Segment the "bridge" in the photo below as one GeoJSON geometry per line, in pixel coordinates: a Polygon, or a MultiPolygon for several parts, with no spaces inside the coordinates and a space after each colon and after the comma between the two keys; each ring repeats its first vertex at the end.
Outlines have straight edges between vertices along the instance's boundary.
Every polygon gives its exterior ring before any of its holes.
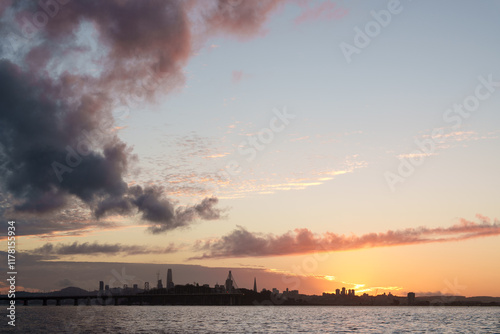
{"type": "Polygon", "coordinates": [[[81,301],[86,305],[91,305],[94,300],[94,304],[103,305],[193,305],[241,305],[242,293],[215,293],[213,294],[140,294],[118,295],[105,294],[69,296],[24,296],[13,299],[3,296],[0,297],[0,301],[5,301],[16,300],[17,305],[20,301],[23,305],[28,306],[30,301],[42,301],[42,306],[47,306],[49,301],[55,301],[55,306],[60,306],[62,300],[73,300],[73,305],[78,306],[81,301]]]}

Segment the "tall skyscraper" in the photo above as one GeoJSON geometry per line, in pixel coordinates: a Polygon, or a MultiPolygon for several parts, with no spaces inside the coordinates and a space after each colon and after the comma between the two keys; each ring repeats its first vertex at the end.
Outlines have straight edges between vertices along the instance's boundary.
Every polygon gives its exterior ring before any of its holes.
{"type": "Polygon", "coordinates": [[[254,276],[254,284],[253,291],[256,292],[257,292],[256,278],[254,276]]]}
{"type": "Polygon", "coordinates": [[[167,284],[166,288],[169,289],[175,288],[174,287],[172,272],[172,269],[169,268],[167,272],[167,284]]]}
{"type": "Polygon", "coordinates": [[[103,281],[99,281],[99,291],[103,291],[104,289],[104,282],[103,281]]]}
{"type": "Polygon", "coordinates": [[[228,293],[232,293],[233,291],[233,278],[231,272],[230,270],[225,284],[226,292],[228,293]]]}

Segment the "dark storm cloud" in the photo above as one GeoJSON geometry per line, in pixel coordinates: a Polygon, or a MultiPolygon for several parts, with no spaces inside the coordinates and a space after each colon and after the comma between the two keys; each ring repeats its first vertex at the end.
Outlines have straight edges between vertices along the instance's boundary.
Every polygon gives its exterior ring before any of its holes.
{"type": "Polygon", "coordinates": [[[123,178],[131,158],[130,151],[125,144],[109,131],[101,139],[101,149],[91,150],[92,143],[82,141],[80,134],[97,130],[98,122],[92,117],[97,114],[93,109],[105,106],[105,102],[99,97],[82,97],[79,104],[68,103],[54,92],[54,83],[48,79],[35,81],[7,61],[0,61],[0,109],[0,144],[2,148],[1,164],[3,167],[0,171],[4,186],[16,201],[14,210],[22,212],[44,213],[65,207],[73,194],[93,208],[97,217],[105,215],[108,211],[119,214],[132,214],[135,210],[141,212],[143,219],[156,224],[152,231],[156,233],[187,225],[197,218],[210,220],[219,218],[219,211],[213,208],[217,199],[207,199],[198,205],[191,208],[174,210],[173,205],[164,197],[160,188],[128,187],[123,178]]]}
{"type": "Polygon", "coordinates": [[[218,198],[205,198],[201,203],[191,206],[174,208],[173,204],[168,201],[163,195],[162,189],[157,187],[151,187],[143,189],[139,186],[135,186],[130,188],[127,195],[119,198],[110,198],[100,203],[96,211],[97,216],[100,217],[108,213],[126,214],[135,208],[142,214],[142,218],[152,223],[149,229],[153,234],[159,233],[190,225],[195,219],[212,220],[221,219],[222,210],[214,207],[218,202],[218,198]]]}
{"type": "Polygon", "coordinates": [[[165,222],[165,220],[160,220],[149,228],[153,234],[161,233],[175,228],[187,226],[193,221],[197,219],[208,220],[213,220],[220,219],[221,217],[222,210],[213,207],[219,202],[217,198],[212,197],[210,198],[206,198],[200,203],[193,206],[180,207],[175,210],[175,215],[170,224],[165,222]]]}
{"type": "MultiPolygon", "coordinates": [[[[16,226],[16,235],[21,236],[36,236],[40,238],[50,238],[56,236],[80,236],[100,230],[119,229],[122,225],[106,221],[98,221],[95,219],[85,219],[72,217],[62,214],[44,216],[43,218],[16,214],[15,220],[23,223],[16,226]]],[[[6,230],[4,233],[0,233],[0,240],[6,237],[6,230]]]]}
{"type": "MultiPolygon", "coordinates": [[[[73,1],[41,1],[19,0],[13,5],[15,19],[19,26],[17,33],[21,42],[29,41],[31,49],[26,52],[25,64],[33,71],[42,71],[51,59],[68,56],[70,50],[84,53],[89,50],[76,43],[78,30],[83,23],[90,23],[95,30],[99,45],[107,53],[105,58],[99,59],[102,69],[101,76],[92,82],[108,89],[115,88],[114,93],[130,92],[127,88],[134,86],[146,76],[153,75],[159,77],[178,77],[181,68],[190,55],[191,49],[190,27],[187,18],[187,2],[174,0],[169,1],[151,0],[138,1],[116,0],[101,1],[97,0],[73,1]]],[[[14,41],[11,34],[9,41],[14,41]]]]}
{"type": "Polygon", "coordinates": [[[70,103],[56,93],[56,84],[48,79],[35,80],[29,75],[21,72],[19,68],[4,59],[0,64],[0,145],[2,149],[1,161],[4,165],[0,172],[4,187],[16,199],[15,210],[25,212],[35,212],[42,213],[65,207],[70,195],[74,195],[90,205],[94,205],[101,197],[123,195],[127,190],[127,186],[122,177],[127,167],[129,157],[126,145],[110,134],[103,142],[101,150],[90,151],[85,155],[80,155],[74,148],[78,147],[80,135],[85,131],[92,131],[97,127],[96,110],[103,106],[102,98],[96,97],[82,96],[78,103],[70,103]]]}
{"type": "Polygon", "coordinates": [[[203,25],[203,34],[227,32],[240,36],[249,36],[259,32],[269,13],[278,5],[279,1],[215,1],[207,2],[146,0],[142,1],[112,0],[107,1],[90,0],[86,1],[59,1],[43,2],[44,7],[37,1],[17,1],[12,4],[10,12],[1,7],[0,35],[6,42],[2,49],[5,54],[0,63],[0,189],[12,197],[13,201],[3,215],[19,212],[40,214],[51,213],[66,208],[76,197],[87,204],[98,218],[111,213],[127,215],[139,212],[144,220],[151,223],[150,229],[154,234],[189,225],[195,219],[211,220],[220,218],[220,210],[213,208],[218,199],[208,198],[195,206],[175,208],[159,188],[128,187],[124,179],[130,165],[135,159],[127,145],[119,140],[112,128],[114,123],[112,112],[117,100],[123,102],[132,94],[142,101],[158,92],[164,93],[183,82],[182,68],[192,53],[193,25],[203,25]],[[103,52],[98,62],[100,69],[97,76],[80,73],[76,70],[51,71],[55,62],[63,64],[71,55],[88,53],[88,48],[77,44],[77,32],[85,22],[95,30],[99,46],[103,52]],[[24,43],[22,51],[12,57],[5,51],[8,44],[15,50],[13,41],[24,43]],[[189,11],[200,10],[202,21],[190,22],[189,11]],[[19,25],[17,30],[12,28],[14,21],[19,25]],[[9,27],[7,16],[14,19],[9,27]]]}
{"type": "Polygon", "coordinates": [[[134,255],[149,254],[164,254],[176,252],[178,249],[172,244],[162,248],[158,247],[150,247],[138,245],[123,245],[118,243],[114,244],[110,244],[106,243],[102,244],[97,242],[91,243],[87,242],[83,243],[74,242],[69,244],[59,243],[57,244],[47,243],[40,247],[30,251],[28,253],[41,256],[45,258],[55,258],[66,255],[88,255],[95,256],[105,254],[111,255],[118,254],[134,255]]]}
{"type": "Polygon", "coordinates": [[[38,1],[23,0],[15,2],[17,17],[25,31],[36,37],[38,43],[28,53],[25,60],[32,70],[43,68],[52,58],[67,54],[71,50],[81,52],[87,51],[75,43],[78,29],[84,21],[90,23],[97,33],[99,43],[106,52],[106,57],[99,60],[104,69],[99,78],[94,79],[92,84],[119,94],[133,93],[139,82],[150,87],[142,93],[150,95],[160,88],[164,92],[165,85],[178,84],[183,83],[182,69],[192,54],[193,39],[220,33],[226,33],[234,36],[249,37],[259,34],[270,13],[285,1],[277,0],[243,1],[237,0],[197,1],[163,0],[112,0],[104,1],[98,0],[72,1],[62,5],[53,1],[46,11],[48,12],[46,24],[39,28],[34,14],[40,12],[44,14],[38,1]],[[190,20],[190,14],[198,12],[199,21],[190,20]],[[195,29],[200,30],[203,36],[193,36],[195,29]]]}

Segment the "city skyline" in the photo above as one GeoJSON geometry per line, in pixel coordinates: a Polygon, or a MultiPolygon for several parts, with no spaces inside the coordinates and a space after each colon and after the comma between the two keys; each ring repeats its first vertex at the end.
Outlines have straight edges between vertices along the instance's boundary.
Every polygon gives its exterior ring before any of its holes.
{"type": "MultiPolygon", "coordinates": [[[[347,289],[343,287],[331,293],[325,291],[320,295],[308,295],[295,290],[285,289],[281,291],[277,288],[257,290],[257,278],[254,277],[253,289],[239,287],[230,269],[224,284],[216,284],[212,287],[208,284],[200,284],[196,282],[185,284],[174,284],[172,280],[173,268],[168,268],[164,287],[160,272],[156,272],[157,286],[152,286],[146,281],[142,289],[137,283],[130,286],[126,283],[121,287],[111,287],[103,281],[99,281],[98,289],[86,290],[76,287],[66,287],[58,291],[38,293],[18,292],[16,299],[25,306],[32,305],[70,305],[77,306],[81,303],[88,306],[117,305],[219,305],[307,305],[380,306],[500,306],[500,297],[495,298],[487,296],[468,297],[457,295],[419,295],[413,292],[408,292],[405,296],[385,292],[381,294],[370,295],[365,292],[361,295],[357,295],[355,289],[347,289]]],[[[129,281],[131,277],[123,274],[121,282],[129,281]]],[[[0,299],[4,301],[11,297],[3,295],[0,299]]]]}
{"type": "MultiPolygon", "coordinates": [[[[256,277],[258,287],[297,290],[307,294],[335,293],[336,288],[371,294],[500,296],[499,238],[500,136],[499,5],[495,2],[367,1],[223,0],[195,1],[21,1],[0,3],[0,146],[0,210],[2,253],[7,259],[8,221],[15,221],[17,290],[40,291],[72,286],[89,289],[102,279],[104,286],[143,284],[157,286],[159,270],[165,287],[188,283],[225,284],[217,278],[231,270],[241,286],[253,290],[256,277]]],[[[0,292],[8,291],[9,284],[0,282],[0,292]]],[[[0,267],[7,272],[7,260],[0,267]]]]}
{"type": "MultiPolygon", "coordinates": [[[[108,283],[114,283],[113,287],[101,280],[98,283],[98,288],[93,290],[89,289],[83,291],[90,292],[98,292],[97,297],[105,295],[110,298],[114,295],[145,293],[149,292],[155,294],[172,294],[175,287],[192,286],[209,288],[210,284],[196,282],[181,284],[175,284],[173,281],[173,269],[168,267],[164,286],[163,279],[159,269],[156,274],[156,286],[152,285],[149,281],[141,281],[144,287],[140,287],[138,283],[134,283],[130,285],[124,282],[137,282],[136,278],[126,274],[123,270],[121,275],[115,275],[116,277],[120,276],[119,281],[113,280],[108,283]]],[[[214,289],[214,293],[242,293],[230,269],[223,285],[215,282],[214,289]]],[[[284,288],[281,292],[277,287],[269,288],[264,287],[259,291],[257,288],[257,277],[254,277],[252,289],[243,287],[243,290],[259,293],[270,292],[275,295],[282,295],[299,296],[299,290],[289,290],[289,288],[284,288]]],[[[350,296],[356,296],[355,289],[347,289],[343,286],[341,289],[337,288],[334,293],[324,292],[321,295],[350,296]]],[[[66,286],[58,292],[73,288],[81,289],[80,287],[66,286]]],[[[415,293],[409,291],[408,296],[411,295],[415,296],[415,293]]],[[[30,291],[18,291],[22,294],[30,291]]],[[[59,291],[49,291],[53,293],[59,291]]],[[[388,296],[393,296],[390,292],[388,296]]],[[[383,296],[387,295],[384,291],[383,296]]],[[[47,293],[48,291],[43,291],[43,293],[47,293]]],[[[363,295],[367,295],[365,292],[363,295]]]]}

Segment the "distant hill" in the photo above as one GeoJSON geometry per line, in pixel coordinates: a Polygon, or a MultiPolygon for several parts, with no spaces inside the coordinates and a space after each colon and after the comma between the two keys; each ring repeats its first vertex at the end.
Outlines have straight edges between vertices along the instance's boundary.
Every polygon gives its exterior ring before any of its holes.
{"type": "Polygon", "coordinates": [[[49,292],[45,293],[41,292],[35,292],[17,291],[16,294],[17,297],[31,296],[35,297],[36,296],[76,296],[95,295],[96,291],[90,292],[89,292],[83,289],[76,287],[68,287],[62,289],[58,291],[49,292]]]}
{"type": "Polygon", "coordinates": [[[76,287],[66,287],[68,288],[64,288],[59,291],[55,291],[48,294],[50,295],[71,296],[86,295],[90,294],[89,292],[83,289],[76,287]]]}
{"type": "Polygon", "coordinates": [[[473,296],[475,297],[470,297],[466,299],[469,301],[477,301],[485,303],[489,303],[494,302],[500,303],[500,297],[481,296],[473,296]]]}

